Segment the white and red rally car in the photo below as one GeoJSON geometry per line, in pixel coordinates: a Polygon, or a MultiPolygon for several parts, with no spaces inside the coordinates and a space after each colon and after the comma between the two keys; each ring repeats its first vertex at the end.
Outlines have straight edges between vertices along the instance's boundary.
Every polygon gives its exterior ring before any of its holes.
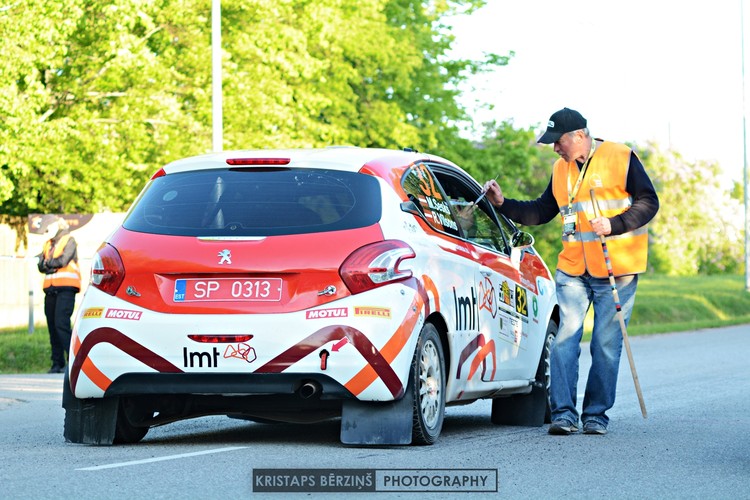
{"type": "Polygon", "coordinates": [[[531,238],[481,200],[472,211],[465,207],[481,195],[481,185],[458,166],[442,158],[410,151],[345,147],[302,150],[232,151],[173,161],[155,173],[129,211],[123,223],[103,243],[92,264],[92,278],[76,317],[63,398],[67,442],[102,444],[138,442],[152,426],[213,413],[257,421],[305,422],[341,417],[341,442],[349,444],[431,444],[440,436],[446,406],[492,397],[492,421],[499,424],[542,425],[547,417],[548,350],[557,330],[557,307],[554,284],[547,266],[534,251],[531,238]]]}

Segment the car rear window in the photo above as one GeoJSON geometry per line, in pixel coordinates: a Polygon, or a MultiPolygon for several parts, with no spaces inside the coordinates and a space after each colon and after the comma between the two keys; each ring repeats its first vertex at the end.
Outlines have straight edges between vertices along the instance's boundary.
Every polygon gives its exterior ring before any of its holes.
{"type": "Polygon", "coordinates": [[[341,230],[369,226],[380,220],[382,209],[379,184],[376,178],[363,174],[321,169],[303,169],[242,167],[236,168],[202,170],[170,174],[154,179],[138,199],[123,225],[127,229],[140,232],[182,236],[269,236],[341,230]]]}

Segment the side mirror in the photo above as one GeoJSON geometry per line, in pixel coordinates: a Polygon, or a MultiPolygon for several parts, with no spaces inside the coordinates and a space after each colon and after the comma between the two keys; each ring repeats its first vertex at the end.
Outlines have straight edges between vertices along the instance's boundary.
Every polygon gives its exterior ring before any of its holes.
{"type": "Polygon", "coordinates": [[[523,231],[516,231],[511,238],[511,264],[515,269],[519,269],[524,254],[529,251],[528,248],[534,243],[534,239],[532,235],[523,231]]]}
{"type": "Polygon", "coordinates": [[[532,235],[524,231],[516,231],[511,238],[511,248],[517,248],[522,249],[534,245],[534,239],[532,235]]]}

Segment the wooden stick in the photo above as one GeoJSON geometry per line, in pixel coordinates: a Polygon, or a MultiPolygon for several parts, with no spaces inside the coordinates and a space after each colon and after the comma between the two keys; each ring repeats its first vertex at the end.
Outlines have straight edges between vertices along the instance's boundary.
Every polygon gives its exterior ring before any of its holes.
{"type": "MultiPolygon", "coordinates": [[[[619,297],[613,272],[612,264],[609,255],[605,235],[599,235],[601,242],[602,248],[615,303],[616,313],[620,326],[634,383],[638,398],[643,418],[647,418],[647,413],[631,349],[619,297]]],[[[598,212],[601,217],[602,213],[594,194],[594,189],[590,189],[590,195],[594,210],[595,218],[598,212]]]]}

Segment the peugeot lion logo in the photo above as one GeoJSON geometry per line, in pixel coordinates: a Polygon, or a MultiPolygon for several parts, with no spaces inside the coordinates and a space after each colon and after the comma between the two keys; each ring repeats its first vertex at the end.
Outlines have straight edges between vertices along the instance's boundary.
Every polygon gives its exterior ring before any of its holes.
{"type": "Polygon", "coordinates": [[[230,250],[226,249],[225,249],[218,253],[218,255],[220,259],[218,263],[219,265],[226,264],[232,264],[231,259],[231,254],[230,250]]]}

